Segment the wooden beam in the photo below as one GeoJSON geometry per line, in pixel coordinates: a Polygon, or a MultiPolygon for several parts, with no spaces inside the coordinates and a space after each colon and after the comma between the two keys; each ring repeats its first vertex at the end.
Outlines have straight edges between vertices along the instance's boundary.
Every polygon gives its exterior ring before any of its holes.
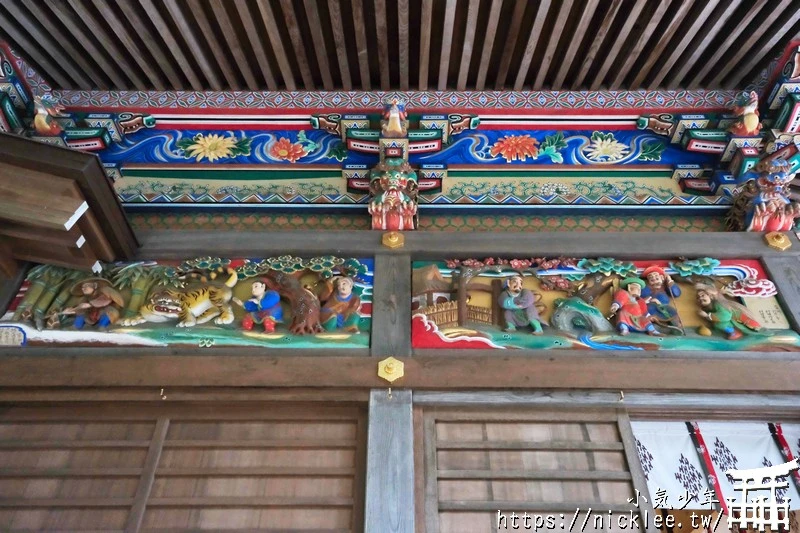
{"type": "Polygon", "coordinates": [[[149,26],[141,16],[136,5],[129,0],[118,0],[117,5],[123,12],[132,28],[136,28],[139,33],[141,38],[171,85],[174,90],[185,89],[184,83],[164,52],[159,45],[160,40],[150,31],[149,26]]]}
{"type": "Polygon", "coordinates": [[[621,89],[625,78],[638,59],[648,41],[652,38],[653,34],[669,8],[671,4],[671,0],[662,0],[656,3],[656,8],[644,29],[639,32],[639,36],[631,50],[625,56],[624,60],[615,62],[616,66],[616,74],[610,86],[615,89],[621,89]]]}
{"type": "MultiPolygon", "coordinates": [[[[671,72],[675,64],[692,41],[694,39],[687,37],[696,35],[709,25],[707,22],[710,16],[720,4],[719,0],[706,0],[700,4],[702,9],[685,33],[685,37],[678,38],[674,44],[666,58],[662,60],[660,69],[656,73],[648,84],[648,90],[654,90],[660,87],[662,82],[668,73],[671,72]]],[[[725,6],[728,5],[726,1],[725,6]]]]}
{"type": "Polygon", "coordinates": [[[410,39],[409,32],[409,0],[397,0],[398,18],[398,53],[400,77],[400,89],[404,91],[409,90],[409,43],[410,39]]]}
{"type": "MultiPolygon", "coordinates": [[[[221,91],[223,87],[217,72],[211,62],[195,33],[195,29],[188,22],[187,16],[182,12],[176,0],[163,0],[166,7],[181,36],[186,40],[188,46],[193,53],[193,60],[196,61],[211,89],[215,91],[221,91]]],[[[104,0],[94,0],[102,5],[104,0]]]]}
{"type": "Polygon", "coordinates": [[[668,44],[675,34],[694,5],[692,0],[686,0],[679,2],[677,11],[670,23],[659,39],[653,50],[649,53],[645,62],[636,75],[630,87],[632,89],[637,89],[641,87],[645,79],[657,62],[662,59],[662,56],[668,44]]]}
{"type": "MultiPolygon", "coordinates": [[[[324,255],[335,249],[340,254],[361,257],[375,254],[400,255],[409,254],[414,259],[440,260],[452,257],[484,257],[489,253],[513,257],[525,250],[534,250],[542,256],[589,257],[605,257],[611,254],[620,259],[637,260],[711,256],[719,259],[728,258],[782,256],[800,258],[800,242],[791,232],[786,234],[794,246],[785,252],[779,252],[768,247],[759,233],[736,233],[736,247],[731,246],[731,233],[662,233],[655,240],[650,233],[528,232],[445,234],[438,231],[417,231],[404,233],[405,247],[393,251],[387,250],[381,243],[381,233],[374,231],[336,231],[296,230],[276,232],[244,231],[192,231],[190,240],[184,230],[143,230],[138,233],[143,244],[138,256],[142,261],[157,257],[167,260],[207,255],[212,251],[222,257],[261,257],[265,254],[324,255]]],[[[0,156],[4,152],[0,142],[0,156]]]]}
{"type": "Polygon", "coordinates": [[[422,0],[422,17],[420,27],[420,58],[419,85],[418,89],[421,91],[427,90],[428,86],[429,67],[430,57],[431,28],[432,20],[432,0],[422,0]]]}
{"type": "MultiPolygon", "coordinates": [[[[54,26],[44,17],[38,20],[34,19],[29,12],[31,6],[27,5],[28,10],[23,9],[21,4],[10,2],[2,4],[32,38],[34,42],[40,43],[70,78],[80,87],[84,89],[92,88],[92,84],[82,70],[78,68],[73,62],[78,57],[68,56],[62,51],[61,46],[65,41],[57,41],[49,30],[45,32],[40,31],[39,23],[50,27],[54,26]]],[[[34,6],[34,10],[38,11],[38,7],[34,6]]]]}
{"type": "Polygon", "coordinates": [[[568,48],[564,56],[560,61],[560,66],[552,85],[552,90],[560,90],[575,58],[577,51],[585,36],[592,21],[599,2],[599,0],[588,0],[581,13],[575,32],[569,42],[568,48]]]}
{"type": "Polygon", "coordinates": [[[400,295],[409,295],[411,291],[411,264],[410,257],[406,255],[397,255],[377,254],[375,258],[375,280],[373,290],[373,314],[372,331],[381,332],[371,338],[371,355],[378,357],[386,357],[391,355],[397,357],[411,355],[411,333],[410,328],[411,304],[410,299],[400,295]]]}
{"type": "MultiPolygon", "coordinates": [[[[732,29],[728,28],[724,28],[724,41],[715,47],[713,55],[707,60],[700,63],[701,69],[690,80],[685,86],[693,89],[699,87],[703,80],[712,68],[719,68],[723,54],[730,51],[737,41],[744,30],[759,14],[769,3],[769,0],[756,0],[750,5],[750,9],[746,16],[740,18],[737,24],[732,29]]],[[[689,67],[683,66],[676,75],[671,78],[670,84],[676,80],[682,80],[689,67]]],[[[692,67],[697,65],[699,57],[688,66],[692,67]]],[[[722,20],[716,27],[722,29],[722,20]]],[[[734,11],[736,6],[731,6],[730,13],[734,11]]],[[[702,48],[701,53],[705,51],[705,47],[702,48]]]]}
{"type": "MultiPolygon", "coordinates": [[[[688,87],[684,81],[684,77],[689,68],[696,66],[699,63],[702,56],[706,52],[709,45],[719,32],[723,30],[727,33],[729,30],[727,23],[740,4],[738,0],[737,2],[730,2],[724,11],[710,24],[703,29],[699,43],[694,43],[689,57],[682,61],[680,65],[672,71],[671,76],[667,79],[666,84],[669,87],[688,87]]],[[[713,66],[719,67],[719,63],[713,66]]]]}
{"type": "Polygon", "coordinates": [[[467,21],[464,40],[464,44],[462,50],[461,61],[459,67],[457,86],[457,91],[465,91],[473,49],[473,45],[477,28],[477,21],[480,4],[480,0],[470,0],[468,7],[467,21]]]}
{"type": "Polygon", "coordinates": [[[189,11],[194,14],[194,18],[203,35],[214,57],[216,62],[227,82],[229,88],[233,90],[241,89],[241,85],[231,67],[229,58],[223,50],[203,10],[205,3],[201,3],[201,0],[186,0],[188,3],[189,11]]]}
{"type": "Polygon", "coordinates": [[[305,89],[308,91],[312,91],[316,89],[309,65],[308,59],[305,51],[305,47],[291,0],[280,0],[281,8],[283,12],[285,24],[289,34],[294,54],[294,60],[300,70],[305,89]]]}
{"type": "Polygon", "coordinates": [[[771,280],[773,281],[778,290],[778,299],[791,325],[794,330],[800,332],[800,273],[797,268],[797,263],[794,258],[786,257],[775,256],[764,258],[763,262],[771,280]]]}
{"type": "MultiPolygon", "coordinates": [[[[545,38],[541,31],[550,8],[551,0],[542,0],[538,5],[537,12],[535,17],[533,26],[529,35],[514,84],[514,90],[520,91],[528,74],[533,56],[540,40],[545,38]]],[[[560,34],[551,34],[549,37],[549,43],[558,42],[560,34]]],[[[534,90],[538,87],[536,83],[533,84],[534,90]]],[[[563,7],[563,3],[559,3],[560,7],[563,7]]],[[[572,0],[566,0],[569,4],[572,0]]],[[[558,12],[560,17],[561,11],[558,12]]]]}
{"type": "Polygon", "coordinates": [[[473,479],[478,480],[524,480],[551,481],[555,480],[564,481],[624,481],[632,479],[631,473],[624,471],[578,470],[490,470],[471,470],[438,470],[438,479],[463,480],[473,479]]]}
{"type": "Polygon", "coordinates": [[[251,14],[246,3],[238,2],[235,5],[240,18],[260,68],[268,89],[271,91],[277,90],[277,85],[267,58],[263,42],[257,31],[251,14]]]}
{"type": "Polygon", "coordinates": [[[372,532],[401,533],[414,533],[414,482],[412,396],[411,391],[393,391],[390,399],[385,388],[371,391],[369,406],[365,514],[365,531],[372,532]]]}
{"type": "Polygon", "coordinates": [[[652,499],[647,484],[647,480],[642,468],[637,449],[637,442],[634,436],[629,417],[627,413],[621,412],[618,416],[617,427],[625,450],[626,458],[633,484],[633,488],[644,497],[640,499],[637,498],[639,513],[645,526],[645,530],[649,533],[658,533],[659,529],[655,527],[649,517],[655,516],[652,499]]]}
{"type": "Polygon", "coordinates": [[[439,91],[446,90],[449,71],[449,67],[455,18],[455,14],[457,5],[457,0],[446,0],[446,3],[442,36],[442,42],[438,76],[438,83],[437,87],[439,91]]]}
{"type": "Polygon", "coordinates": [[[145,458],[143,470],[139,480],[132,508],[125,524],[125,533],[135,533],[140,530],[144,517],[145,512],[154,482],[164,444],[169,427],[169,418],[162,417],[157,420],[147,454],[145,458]]]}
{"type": "Polygon", "coordinates": [[[378,47],[378,61],[380,69],[381,89],[387,92],[390,88],[389,56],[388,33],[388,26],[385,0],[374,0],[374,5],[376,25],[376,31],[378,47]]]}
{"type": "Polygon", "coordinates": [[[227,51],[233,56],[236,65],[244,78],[247,87],[251,90],[255,91],[262,88],[256,80],[247,58],[245,55],[233,25],[226,11],[226,3],[221,0],[208,0],[212,9],[217,23],[228,45],[227,51]]]}
{"type": "MultiPolygon", "coordinates": [[[[596,390],[724,392],[738,390],[769,394],[777,389],[791,395],[800,393],[800,363],[792,352],[782,359],[770,352],[752,353],[752,358],[733,359],[736,354],[721,353],[718,357],[708,357],[708,352],[638,352],[633,356],[594,354],[587,356],[576,354],[508,355],[504,352],[476,350],[480,355],[460,353],[456,359],[439,355],[418,355],[403,359],[406,374],[394,386],[412,389],[450,390],[455,389],[495,389],[500,382],[505,389],[579,389],[596,390]]],[[[194,355],[198,350],[115,348],[104,348],[101,355],[90,355],[94,349],[65,347],[51,348],[28,347],[23,350],[16,348],[0,348],[0,359],[4,370],[0,377],[0,387],[150,387],[157,389],[167,383],[174,387],[202,386],[227,387],[311,387],[323,384],[328,387],[386,389],[387,383],[378,377],[374,358],[341,356],[330,350],[292,350],[295,354],[315,357],[291,357],[259,354],[257,358],[235,349],[219,350],[207,349],[208,355],[194,355]]]]}
{"type": "Polygon", "coordinates": [[[322,24],[320,20],[317,3],[317,0],[304,0],[304,5],[306,16],[309,26],[314,49],[319,69],[323,82],[323,86],[326,91],[332,91],[334,87],[333,81],[327,55],[327,48],[322,31],[322,24]]]}
{"type": "Polygon", "coordinates": [[[512,450],[537,451],[623,451],[622,443],[612,442],[568,441],[544,441],[540,442],[518,441],[444,441],[439,440],[436,444],[437,450],[481,450],[504,451],[512,450]]]}
{"type": "Polygon", "coordinates": [[[149,58],[146,51],[139,45],[138,41],[132,38],[129,31],[129,26],[125,24],[120,20],[115,11],[111,9],[107,1],[99,0],[94,0],[93,4],[100,13],[103,18],[104,23],[107,24],[113,33],[114,39],[118,39],[123,46],[130,51],[135,61],[144,73],[153,88],[157,90],[164,90],[166,88],[157,72],[153,63],[149,58]]]}
{"type": "Polygon", "coordinates": [[[347,52],[347,48],[341,11],[341,0],[328,0],[328,4],[333,34],[337,55],[339,70],[343,88],[346,91],[352,91],[352,84],[347,52]]]}
{"type": "Polygon", "coordinates": [[[780,40],[784,39],[788,32],[800,19],[800,9],[790,9],[791,4],[787,1],[782,1],[778,3],[771,2],[769,15],[753,30],[757,34],[749,34],[748,38],[741,44],[737,43],[737,47],[742,46],[735,55],[716,75],[709,83],[710,88],[717,86],[727,78],[740,79],[760,63],[771,58],[766,57],[769,52],[780,40]],[[781,16],[785,17],[783,24],[779,29],[773,32],[768,31],[771,25],[777,21],[781,16]],[[765,35],[769,37],[759,48],[755,47],[759,39],[765,35]],[[747,54],[747,58],[741,63],[739,63],[747,54]]]}
{"type": "Polygon", "coordinates": [[[0,9],[0,28],[23,49],[27,56],[40,65],[45,71],[40,73],[46,78],[50,79],[63,88],[69,88],[74,87],[74,82],[64,70],[50,59],[50,58],[35,42],[28,38],[26,34],[20,31],[17,23],[6,16],[4,12],[0,9]]]}
{"type": "MultiPolygon", "coordinates": [[[[474,512],[495,512],[499,509],[512,509],[516,512],[541,513],[546,512],[550,513],[557,512],[563,512],[569,519],[571,513],[575,513],[575,509],[580,509],[582,515],[587,509],[599,507],[595,501],[578,501],[538,502],[518,500],[493,500],[489,501],[473,500],[451,500],[439,502],[439,511],[474,512]]],[[[625,514],[635,509],[630,505],[616,503],[602,506],[603,512],[611,512],[625,514]]]]}
{"type": "MultiPolygon", "coordinates": [[[[612,64],[616,61],[623,46],[646,4],[645,0],[636,0],[625,13],[624,23],[615,38],[610,49],[606,54],[600,68],[590,86],[590,90],[596,90],[600,88],[612,64]]],[[[617,88],[612,86],[611,89],[614,90],[617,88]]]]}
{"type": "Polygon", "coordinates": [[[182,49],[173,35],[171,28],[168,26],[158,10],[151,0],[138,0],[146,13],[157,30],[159,35],[164,41],[179,67],[188,81],[190,87],[196,91],[200,91],[205,89],[204,85],[199,79],[192,67],[195,63],[195,57],[187,58],[182,49]]]}
{"type": "Polygon", "coordinates": [[[590,68],[593,64],[606,37],[622,5],[622,0],[612,0],[608,10],[605,15],[601,24],[593,39],[592,43],[582,62],[581,67],[574,83],[574,88],[577,89],[581,86],[590,68]]]}
{"type": "MultiPolygon", "coordinates": [[[[481,91],[484,89],[489,63],[490,62],[500,16],[503,0],[491,0],[491,5],[485,35],[476,83],[475,91],[481,91]]],[[[594,2],[599,0],[590,0],[594,2]]]]}
{"type": "Polygon", "coordinates": [[[278,28],[272,7],[270,2],[266,0],[256,0],[257,5],[267,32],[268,38],[276,57],[284,84],[288,91],[296,91],[296,84],[278,28]]]}

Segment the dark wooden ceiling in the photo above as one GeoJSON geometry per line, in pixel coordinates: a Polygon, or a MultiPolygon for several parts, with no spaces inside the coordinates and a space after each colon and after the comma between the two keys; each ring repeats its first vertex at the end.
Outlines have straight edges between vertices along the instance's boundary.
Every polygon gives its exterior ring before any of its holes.
{"type": "Polygon", "coordinates": [[[3,0],[0,4],[0,33],[57,89],[258,90],[368,90],[614,89],[743,88],[793,39],[800,35],[800,0],[3,0]]]}

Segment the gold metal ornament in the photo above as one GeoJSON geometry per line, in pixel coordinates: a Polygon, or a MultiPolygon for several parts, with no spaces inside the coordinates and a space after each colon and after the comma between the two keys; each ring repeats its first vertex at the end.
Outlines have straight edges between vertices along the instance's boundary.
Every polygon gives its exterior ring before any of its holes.
{"type": "Polygon", "coordinates": [[[404,363],[401,361],[393,357],[388,357],[378,363],[378,376],[383,379],[391,383],[404,376],[404,363]]]}
{"type": "Polygon", "coordinates": [[[404,235],[397,231],[389,231],[391,232],[384,233],[382,237],[382,244],[387,247],[393,249],[400,248],[404,246],[404,235]]]}
{"type": "Polygon", "coordinates": [[[791,241],[788,236],[784,233],[775,231],[766,234],[764,238],[769,247],[780,251],[784,251],[791,247],[792,245],[791,241]]]}

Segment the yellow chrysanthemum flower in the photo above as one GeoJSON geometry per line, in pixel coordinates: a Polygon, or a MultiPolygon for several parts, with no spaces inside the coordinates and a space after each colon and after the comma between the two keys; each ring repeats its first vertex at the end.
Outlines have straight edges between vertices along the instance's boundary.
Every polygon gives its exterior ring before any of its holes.
{"type": "Polygon", "coordinates": [[[231,157],[231,150],[236,146],[236,140],[232,137],[225,137],[215,134],[205,135],[199,134],[194,137],[194,143],[186,149],[187,156],[195,157],[198,162],[205,158],[211,163],[218,159],[231,157]]]}

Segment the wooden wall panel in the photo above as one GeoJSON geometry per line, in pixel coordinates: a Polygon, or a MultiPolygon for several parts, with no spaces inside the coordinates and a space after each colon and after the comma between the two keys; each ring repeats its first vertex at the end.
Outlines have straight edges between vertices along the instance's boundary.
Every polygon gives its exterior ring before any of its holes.
{"type": "MultiPolygon", "coordinates": [[[[425,524],[427,533],[496,530],[497,511],[537,514],[566,515],[566,525],[577,507],[610,509],[617,513],[625,513],[625,501],[634,495],[633,475],[629,468],[618,418],[614,411],[562,411],[422,408],[423,426],[415,438],[423,439],[424,466],[417,473],[425,478],[425,524]]],[[[585,530],[592,530],[591,523],[585,530]]]]}
{"type": "Polygon", "coordinates": [[[361,531],[363,518],[363,471],[365,467],[365,411],[356,407],[329,407],[251,403],[244,405],[208,405],[164,404],[148,407],[132,404],[94,405],[0,409],[0,531],[51,529],[149,531],[163,528],[202,530],[250,530],[361,531]]]}

